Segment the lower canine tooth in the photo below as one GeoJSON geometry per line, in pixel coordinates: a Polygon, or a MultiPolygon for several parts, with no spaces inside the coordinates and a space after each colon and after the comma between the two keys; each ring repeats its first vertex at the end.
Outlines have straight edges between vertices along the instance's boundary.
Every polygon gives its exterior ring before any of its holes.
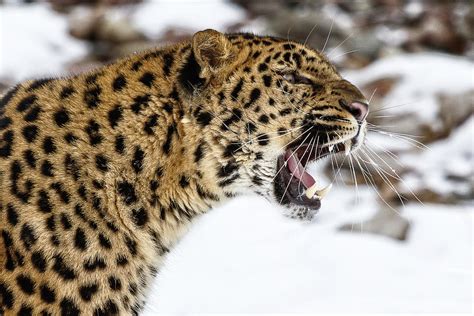
{"type": "Polygon", "coordinates": [[[320,190],[316,191],[316,195],[321,199],[324,198],[331,189],[332,187],[332,183],[329,184],[329,185],[324,188],[320,190]]]}
{"type": "Polygon", "coordinates": [[[349,155],[351,148],[352,144],[351,140],[346,140],[348,141],[344,142],[345,155],[347,155],[345,156],[349,155]]]}
{"type": "Polygon", "coordinates": [[[315,196],[320,199],[324,198],[331,189],[332,187],[332,183],[323,188],[318,190],[316,187],[316,183],[306,190],[305,194],[308,199],[311,199],[315,197],[315,196]]]}
{"type": "Polygon", "coordinates": [[[316,193],[317,192],[316,183],[315,183],[309,188],[307,188],[306,193],[305,191],[306,196],[308,199],[312,199],[313,197],[316,193]]]}

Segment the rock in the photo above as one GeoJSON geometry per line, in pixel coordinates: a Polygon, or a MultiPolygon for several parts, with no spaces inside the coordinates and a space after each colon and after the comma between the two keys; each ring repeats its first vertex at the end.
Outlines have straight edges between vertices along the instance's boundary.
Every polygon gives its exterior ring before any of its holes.
{"type": "Polygon", "coordinates": [[[125,43],[135,41],[140,41],[146,38],[142,33],[138,31],[124,14],[116,14],[112,15],[107,13],[106,7],[91,7],[73,11],[70,17],[70,32],[74,37],[87,40],[93,42],[105,42],[115,44],[125,43]]]}
{"type": "Polygon", "coordinates": [[[117,5],[136,4],[141,2],[141,0],[49,0],[49,2],[53,5],[55,9],[59,9],[60,10],[70,8],[71,6],[84,5],[117,5]]]}
{"type": "Polygon", "coordinates": [[[105,62],[127,55],[141,48],[148,48],[152,46],[151,41],[140,31],[132,23],[124,11],[118,10],[113,10],[114,14],[110,14],[106,6],[98,6],[94,7],[84,7],[76,8],[71,12],[69,22],[69,31],[72,36],[89,42],[91,49],[89,59],[105,62]]]}
{"type": "Polygon", "coordinates": [[[395,211],[385,206],[378,211],[372,218],[363,222],[345,224],[337,228],[341,231],[348,231],[356,233],[367,233],[381,235],[401,241],[406,241],[410,227],[410,222],[395,211]]]}
{"type": "Polygon", "coordinates": [[[446,138],[431,144],[429,148],[421,152],[404,153],[400,158],[406,169],[404,173],[404,183],[400,183],[398,190],[402,192],[408,199],[413,200],[417,198],[423,201],[439,203],[449,203],[472,202],[474,199],[474,168],[472,163],[474,156],[474,149],[472,136],[474,129],[474,115],[471,115],[464,123],[452,131],[446,138]]]}
{"type": "Polygon", "coordinates": [[[472,115],[474,114],[474,89],[462,93],[454,94],[450,94],[444,93],[438,95],[439,105],[439,116],[442,122],[443,129],[439,133],[438,138],[442,138],[447,136],[455,129],[459,126],[465,121],[472,115]]]}
{"type": "Polygon", "coordinates": [[[291,1],[280,0],[266,1],[259,1],[237,0],[231,0],[236,4],[246,9],[251,17],[264,16],[270,16],[288,8],[291,8],[299,4],[296,2],[291,3],[291,1]]]}
{"type": "Polygon", "coordinates": [[[0,96],[1,96],[7,92],[13,85],[13,81],[7,80],[1,80],[0,83],[0,96]]]}
{"type": "Polygon", "coordinates": [[[376,91],[372,101],[369,120],[375,119],[373,123],[392,132],[421,138],[424,143],[429,143],[445,137],[453,127],[453,123],[460,122],[472,113],[474,102],[472,95],[474,88],[472,73],[474,69],[474,65],[469,59],[445,55],[426,53],[393,56],[379,60],[362,69],[344,72],[343,76],[360,87],[368,98],[376,91]],[[437,70],[432,72],[432,65],[437,64],[437,70]],[[448,76],[454,72],[456,76],[448,76]]]}
{"type": "Polygon", "coordinates": [[[425,10],[419,19],[419,22],[415,26],[410,28],[409,37],[404,46],[409,50],[413,51],[418,50],[419,45],[448,52],[452,54],[463,54],[466,50],[468,46],[468,38],[462,34],[456,24],[461,24],[462,20],[455,16],[452,4],[447,3],[445,4],[437,4],[430,8],[425,10]]]}
{"type": "Polygon", "coordinates": [[[164,30],[160,38],[157,42],[166,43],[175,43],[186,40],[192,38],[193,34],[192,30],[182,28],[178,28],[174,27],[175,28],[168,28],[164,30]]]}
{"type": "MultiPolygon", "coordinates": [[[[474,199],[474,176],[472,161],[474,156],[472,140],[473,123],[474,105],[474,85],[472,79],[473,64],[467,60],[446,55],[414,54],[404,56],[390,57],[376,62],[361,70],[346,72],[346,77],[357,84],[371,101],[368,120],[371,124],[369,128],[372,132],[367,135],[365,146],[352,156],[358,157],[365,173],[356,165],[353,173],[347,159],[342,165],[343,157],[338,157],[338,164],[343,166],[341,173],[349,184],[353,183],[354,174],[359,184],[365,182],[376,187],[382,199],[394,205],[400,205],[402,201],[417,201],[436,203],[463,203],[474,199]],[[437,64],[436,72],[431,72],[427,66],[437,64]],[[446,76],[450,73],[457,73],[454,77],[446,76]]],[[[334,173],[330,165],[326,170],[329,175],[334,173]]]]}

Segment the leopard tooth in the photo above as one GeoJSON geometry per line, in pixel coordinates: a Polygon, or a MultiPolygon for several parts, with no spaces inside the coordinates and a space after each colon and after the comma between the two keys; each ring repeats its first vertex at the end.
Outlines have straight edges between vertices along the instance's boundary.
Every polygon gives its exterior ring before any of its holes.
{"type": "Polygon", "coordinates": [[[332,183],[330,183],[330,184],[323,188],[324,189],[318,190],[317,189],[316,194],[319,199],[323,199],[331,189],[332,187],[332,183]]]}
{"type": "Polygon", "coordinates": [[[316,189],[317,184],[315,182],[311,187],[306,189],[305,193],[307,198],[310,199],[312,199],[316,193],[317,191],[317,187],[316,189]]]}
{"type": "Polygon", "coordinates": [[[344,142],[345,156],[346,154],[346,156],[350,154],[351,149],[352,145],[352,141],[350,140],[348,140],[344,142]]]}
{"type": "Polygon", "coordinates": [[[317,189],[317,184],[315,183],[309,188],[307,188],[305,194],[308,199],[312,199],[312,198],[316,197],[320,199],[324,198],[331,189],[332,187],[332,183],[329,184],[325,187],[321,189],[317,189]]]}
{"type": "Polygon", "coordinates": [[[332,152],[334,148],[334,144],[331,144],[329,147],[329,152],[332,152]]]}

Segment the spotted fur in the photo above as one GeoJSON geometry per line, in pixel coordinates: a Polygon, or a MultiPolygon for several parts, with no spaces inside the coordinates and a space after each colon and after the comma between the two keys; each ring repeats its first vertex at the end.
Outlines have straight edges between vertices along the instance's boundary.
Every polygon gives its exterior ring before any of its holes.
{"type": "Polygon", "coordinates": [[[330,137],[354,137],[358,124],[344,102],[362,97],[359,91],[340,76],[332,65],[319,53],[298,43],[276,38],[242,34],[225,35],[211,30],[195,33],[193,40],[131,56],[91,72],[71,77],[24,82],[7,92],[0,102],[0,312],[9,315],[95,315],[138,314],[146,296],[148,285],[160,268],[163,258],[192,220],[217,204],[242,193],[254,192],[276,201],[273,179],[276,173],[276,158],[283,153],[285,145],[298,137],[303,126],[316,125],[330,137]],[[311,81],[303,85],[286,81],[284,73],[301,73],[311,81]]]}

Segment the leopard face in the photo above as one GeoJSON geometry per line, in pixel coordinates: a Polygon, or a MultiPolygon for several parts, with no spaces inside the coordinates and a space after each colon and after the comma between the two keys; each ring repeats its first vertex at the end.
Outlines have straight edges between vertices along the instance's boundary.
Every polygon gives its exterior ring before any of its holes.
{"type": "MultiPolygon", "coordinates": [[[[212,115],[213,119],[205,129],[215,141],[213,152],[220,153],[216,158],[222,167],[220,185],[224,190],[234,193],[254,192],[284,207],[284,213],[288,216],[307,220],[312,218],[321,206],[321,199],[328,189],[316,189],[321,186],[306,170],[308,164],[324,157],[340,153],[349,154],[362,144],[366,131],[367,101],[361,92],[353,85],[344,79],[322,54],[302,44],[281,39],[243,34],[225,36],[209,31],[205,35],[206,51],[212,58],[218,57],[213,70],[219,73],[214,82],[211,74],[209,82],[203,82],[204,88],[193,88],[193,102],[203,104],[202,109],[212,115]]],[[[201,64],[201,77],[205,72],[206,62],[201,64]]],[[[202,115],[199,108],[197,116],[202,115]]]]}

